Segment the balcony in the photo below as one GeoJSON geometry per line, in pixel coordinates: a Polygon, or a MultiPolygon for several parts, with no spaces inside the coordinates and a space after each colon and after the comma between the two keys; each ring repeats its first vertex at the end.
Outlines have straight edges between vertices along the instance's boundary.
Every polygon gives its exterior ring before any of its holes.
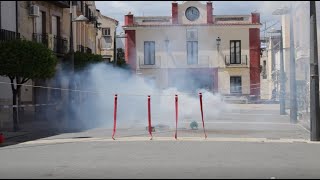
{"type": "Polygon", "coordinates": [[[85,47],[85,52],[91,54],[92,54],[92,49],[87,47],[85,47]]]}
{"type": "Polygon", "coordinates": [[[68,42],[66,38],[61,37],[57,36],[53,36],[53,51],[58,54],[66,54],[68,51],[68,42]]]}
{"type": "Polygon", "coordinates": [[[0,29],[0,42],[13,40],[18,39],[20,39],[20,33],[17,33],[15,32],[2,29],[0,29]]]}
{"type": "Polygon", "coordinates": [[[77,51],[80,52],[84,53],[85,51],[85,47],[81,45],[78,45],[77,47],[77,51]]]}
{"type": "Polygon", "coordinates": [[[69,8],[70,6],[70,1],[48,1],[54,4],[59,7],[64,8],[69,8]]]}
{"type": "Polygon", "coordinates": [[[241,58],[238,57],[237,60],[237,62],[234,56],[226,55],[225,56],[225,63],[226,67],[248,67],[248,62],[247,55],[241,55],[241,58]]]}
{"type": "Polygon", "coordinates": [[[32,37],[33,41],[40,43],[46,46],[47,48],[48,46],[48,34],[41,34],[33,33],[32,37]]]}

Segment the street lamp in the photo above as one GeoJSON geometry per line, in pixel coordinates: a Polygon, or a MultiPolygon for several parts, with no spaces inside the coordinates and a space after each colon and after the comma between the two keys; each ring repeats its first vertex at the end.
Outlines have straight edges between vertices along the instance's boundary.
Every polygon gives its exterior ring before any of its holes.
{"type": "Polygon", "coordinates": [[[284,115],[286,114],[285,109],[285,98],[286,94],[285,89],[285,76],[284,67],[283,50],[283,42],[282,25],[280,30],[274,30],[269,33],[279,33],[280,35],[280,85],[280,115],[284,115]]]}
{"type": "Polygon", "coordinates": [[[217,49],[219,53],[219,49],[221,41],[220,37],[219,36],[216,40],[217,48],[217,49]]]}
{"type": "MultiPolygon", "coordinates": [[[[292,15],[293,17],[292,5],[290,5],[290,10],[288,7],[280,8],[279,8],[272,13],[274,15],[281,15],[290,14],[290,119],[291,123],[297,123],[297,108],[296,89],[296,74],[295,59],[294,44],[293,25],[293,20],[292,15]]],[[[281,70],[283,68],[282,66],[281,70]]]]}
{"type": "MultiPolygon", "coordinates": [[[[70,51],[69,49],[70,57],[70,67],[69,65],[71,75],[69,81],[69,89],[73,89],[73,84],[76,82],[73,80],[74,64],[74,56],[73,39],[73,22],[85,22],[89,20],[89,19],[82,15],[81,15],[78,17],[73,19],[73,1],[70,1],[70,47],[69,45],[70,51]]],[[[68,123],[68,127],[70,124],[70,118],[72,118],[72,110],[71,105],[67,106],[71,109],[68,109],[69,116],[67,121],[68,123]]],[[[74,99],[71,94],[68,95],[69,101],[69,103],[72,103],[74,99]]]]}

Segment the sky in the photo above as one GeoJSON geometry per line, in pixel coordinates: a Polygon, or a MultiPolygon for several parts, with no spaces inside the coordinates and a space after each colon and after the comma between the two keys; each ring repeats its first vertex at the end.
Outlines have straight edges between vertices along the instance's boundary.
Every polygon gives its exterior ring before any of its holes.
{"type": "MultiPolygon", "coordinates": [[[[119,21],[118,34],[123,31],[121,27],[124,23],[124,16],[130,12],[137,16],[171,16],[171,5],[172,1],[95,1],[97,10],[98,8],[102,14],[113,18],[119,21]]],[[[287,5],[287,1],[213,1],[213,15],[235,15],[239,14],[241,15],[246,14],[250,14],[255,11],[260,12],[260,17],[263,24],[267,21],[267,27],[276,23],[280,18],[271,14],[276,9],[287,5]]],[[[184,1],[176,1],[180,4],[184,1]]],[[[208,1],[200,1],[205,4],[208,1]]]]}

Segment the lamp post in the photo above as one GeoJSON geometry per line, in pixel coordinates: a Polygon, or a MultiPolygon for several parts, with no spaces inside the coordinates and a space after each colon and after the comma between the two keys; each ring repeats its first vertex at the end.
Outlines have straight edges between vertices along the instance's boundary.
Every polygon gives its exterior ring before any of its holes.
{"type": "Polygon", "coordinates": [[[318,61],[318,49],[317,40],[316,9],[316,2],[314,1],[310,1],[310,21],[311,19],[310,26],[310,124],[311,128],[310,137],[311,141],[320,141],[320,123],[319,116],[320,118],[319,105],[319,82],[318,61]]]}
{"type": "Polygon", "coordinates": [[[268,33],[279,33],[280,35],[280,115],[284,115],[286,114],[285,109],[285,98],[286,94],[285,89],[285,76],[284,67],[283,50],[283,40],[282,25],[280,30],[275,30],[268,33]]]}
{"type": "Polygon", "coordinates": [[[293,25],[293,17],[292,5],[290,5],[290,9],[286,7],[275,10],[272,14],[275,15],[281,15],[290,14],[290,122],[293,123],[297,123],[297,106],[296,87],[296,75],[295,56],[294,44],[293,25]]]}
{"type": "Polygon", "coordinates": [[[216,40],[217,46],[218,53],[219,51],[219,49],[221,41],[220,37],[219,36],[216,40]]]}
{"type": "MultiPolygon", "coordinates": [[[[74,19],[73,18],[73,6],[72,2],[74,1],[70,1],[70,44],[69,48],[70,58],[70,64],[69,68],[68,68],[70,72],[69,85],[69,89],[73,89],[75,83],[73,78],[74,66],[74,58],[73,33],[73,22],[85,22],[90,20],[82,15],[74,19]]],[[[70,128],[70,118],[72,118],[72,115],[69,113],[72,113],[72,105],[69,105],[68,113],[69,115],[67,118],[68,125],[70,128]]],[[[72,103],[74,99],[71,95],[71,93],[69,90],[69,96],[68,94],[69,102],[67,103],[72,103]]]]}

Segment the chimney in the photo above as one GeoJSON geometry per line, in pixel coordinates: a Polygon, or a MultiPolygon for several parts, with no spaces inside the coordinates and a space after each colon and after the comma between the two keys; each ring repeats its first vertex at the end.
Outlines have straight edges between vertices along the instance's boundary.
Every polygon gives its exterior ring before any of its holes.
{"type": "Polygon", "coordinates": [[[251,13],[252,21],[253,24],[258,24],[256,23],[260,24],[260,13],[251,13]]]}
{"type": "Polygon", "coordinates": [[[126,16],[125,14],[125,26],[129,26],[134,24],[133,19],[133,13],[132,15],[130,11],[126,16]]]}
{"type": "Polygon", "coordinates": [[[209,1],[207,3],[207,24],[213,24],[213,10],[212,3],[213,2],[209,1]]]}
{"type": "Polygon", "coordinates": [[[178,4],[175,0],[172,4],[172,24],[178,24],[178,4]]]}

